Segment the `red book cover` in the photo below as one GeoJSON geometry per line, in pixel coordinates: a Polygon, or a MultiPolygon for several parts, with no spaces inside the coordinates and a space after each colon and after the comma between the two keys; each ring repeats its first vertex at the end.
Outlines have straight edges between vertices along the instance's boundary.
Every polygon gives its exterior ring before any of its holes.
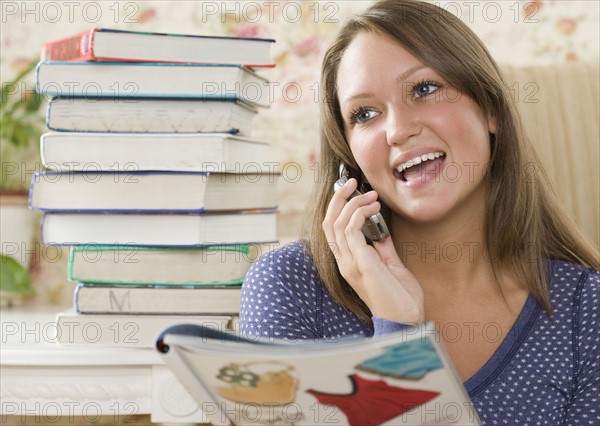
{"type": "Polygon", "coordinates": [[[102,61],[135,62],[190,63],[211,63],[243,65],[249,67],[274,67],[270,52],[270,46],[275,41],[271,39],[219,36],[176,34],[95,28],[74,35],[46,43],[42,46],[41,61],[102,61]]]}
{"type": "Polygon", "coordinates": [[[93,40],[98,29],[96,28],[90,30],[44,44],[41,51],[41,60],[68,61],[77,61],[96,60],[93,50],[93,40]]]}

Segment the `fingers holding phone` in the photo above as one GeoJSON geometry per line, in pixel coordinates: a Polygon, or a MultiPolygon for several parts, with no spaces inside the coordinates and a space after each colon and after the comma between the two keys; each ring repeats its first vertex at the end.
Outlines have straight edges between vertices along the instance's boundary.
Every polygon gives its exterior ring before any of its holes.
{"type": "Polygon", "coordinates": [[[381,205],[377,201],[377,195],[375,191],[371,191],[364,194],[359,190],[359,182],[350,176],[349,170],[342,161],[339,168],[339,176],[334,185],[334,195],[329,205],[323,227],[325,233],[330,243],[334,243],[338,246],[337,260],[340,261],[344,254],[349,255],[351,249],[358,250],[364,249],[373,250],[365,243],[375,241],[381,241],[389,237],[389,232],[386,224],[380,212],[381,205]],[[352,247],[348,247],[348,238],[352,239],[352,247]]]}
{"type": "Polygon", "coordinates": [[[335,247],[334,254],[341,274],[370,309],[373,315],[401,322],[418,323],[422,322],[424,309],[423,295],[419,283],[411,272],[406,269],[398,256],[383,217],[379,213],[381,206],[377,199],[377,194],[374,190],[363,194],[357,189],[358,183],[355,178],[349,178],[342,165],[340,169],[340,178],[333,187],[335,192],[329,205],[323,225],[323,229],[330,244],[335,247]],[[367,244],[367,238],[372,244],[367,244]]]}
{"type": "Polygon", "coordinates": [[[379,211],[380,205],[377,201],[377,195],[374,191],[364,194],[360,194],[356,192],[357,181],[352,178],[339,186],[330,203],[323,224],[323,229],[327,238],[337,249],[333,251],[338,261],[351,259],[355,256],[354,252],[365,248],[372,249],[368,246],[364,235],[361,229],[365,222],[365,218],[375,214],[379,211]]]}
{"type": "MultiPolygon", "coordinates": [[[[389,237],[390,235],[387,224],[378,209],[374,214],[367,216],[361,229],[368,241],[381,241],[389,237]]],[[[348,180],[349,173],[343,161],[340,165],[339,174],[339,178],[334,185],[334,192],[336,192],[343,187],[348,180]]],[[[349,198],[353,198],[362,194],[363,193],[356,188],[349,198]]]]}

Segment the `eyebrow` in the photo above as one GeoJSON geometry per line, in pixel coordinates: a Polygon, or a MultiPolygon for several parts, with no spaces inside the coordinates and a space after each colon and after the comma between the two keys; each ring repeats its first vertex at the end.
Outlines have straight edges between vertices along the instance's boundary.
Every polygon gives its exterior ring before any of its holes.
{"type": "MultiPolygon", "coordinates": [[[[410,68],[399,75],[395,79],[395,83],[400,83],[404,81],[413,74],[422,69],[427,68],[427,66],[423,64],[419,65],[416,65],[410,68]]],[[[375,97],[372,93],[365,92],[361,92],[354,95],[342,102],[342,105],[349,103],[357,99],[367,99],[375,97]]]]}

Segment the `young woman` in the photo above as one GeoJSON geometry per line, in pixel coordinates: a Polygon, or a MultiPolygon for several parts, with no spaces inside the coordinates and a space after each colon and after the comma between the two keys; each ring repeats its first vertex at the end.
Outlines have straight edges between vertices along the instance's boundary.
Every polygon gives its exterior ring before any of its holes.
{"type": "Polygon", "coordinates": [[[382,0],[346,24],[325,56],[321,75],[325,99],[322,108],[322,179],[317,185],[315,209],[307,240],[283,248],[261,258],[246,276],[242,297],[241,321],[243,333],[292,339],[331,338],[352,334],[383,334],[425,322],[434,322],[483,422],[491,424],[598,424],[600,420],[600,322],[597,314],[600,301],[600,261],[597,250],[581,236],[560,207],[543,173],[534,182],[526,177],[527,166],[538,160],[525,136],[501,73],[481,41],[458,18],[433,5],[416,1],[382,0]],[[381,241],[368,242],[361,230],[366,220],[381,211],[392,236],[381,241]],[[337,192],[332,190],[343,162],[354,176],[337,192]],[[373,189],[361,195],[351,196],[360,184],[373,189]]]}

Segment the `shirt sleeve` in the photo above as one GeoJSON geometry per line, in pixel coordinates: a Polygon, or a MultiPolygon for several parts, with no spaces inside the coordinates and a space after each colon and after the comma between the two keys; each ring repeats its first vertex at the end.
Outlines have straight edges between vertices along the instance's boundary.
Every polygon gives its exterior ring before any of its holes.
{"type": "Polygon", "coordinates": [[[382,318],[373,316],[375,317],[372,317],[374,329],[374,336],[378,336],[392,333],[402,331],[409,329],[413,327],[409,324],[396,322],[392,321],[382,318]]]}
{"type": "Polygon", "coordinates": [[[240,333],[249,336],[265,338],[287,339],[292,341],[320,337],[317,324],[320,306],[317,288],[314,284],[315,274],[311,264],[299,243],[295,243],[261,256],[250,268],[244,280],[242,288],[240,312],[240,333]]]}
{"type": "Polygon", "coordinates": [[[596,425],[600,424],[600,323],[598,314],[600,303],[600,275],[596,272],[588,275],[586,280],[579,285],[575,295],[573,314],[574,326],[578,328],[574,334],[573,346],[575,353],[574,380],[574,391],[567,412],[565,424],[570,425],[596,425]]]}

